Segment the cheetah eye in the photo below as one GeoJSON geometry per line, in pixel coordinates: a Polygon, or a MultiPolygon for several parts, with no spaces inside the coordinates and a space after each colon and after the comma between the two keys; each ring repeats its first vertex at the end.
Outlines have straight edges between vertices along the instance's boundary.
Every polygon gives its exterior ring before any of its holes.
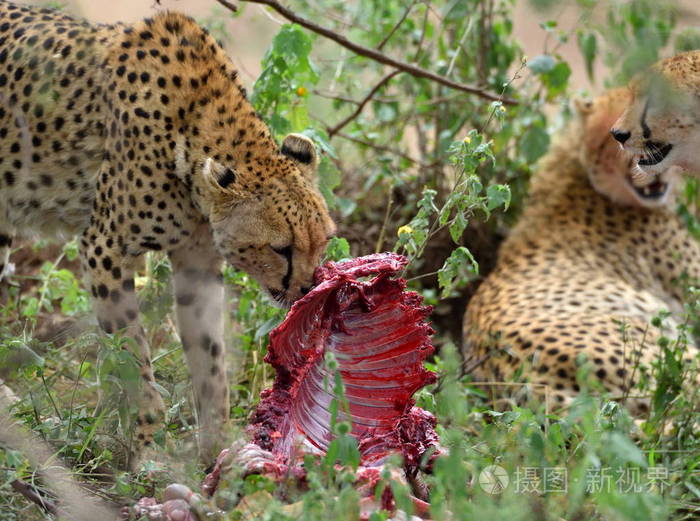
{"type": "Polygon", "coordinates": [[[288,261],[291,260],[292,254],[292,247],[293,246],[289,245],[288,246],[280,247],[275,247],[271,246],[271,248],[274,252],[288,260],[288,261]]]}

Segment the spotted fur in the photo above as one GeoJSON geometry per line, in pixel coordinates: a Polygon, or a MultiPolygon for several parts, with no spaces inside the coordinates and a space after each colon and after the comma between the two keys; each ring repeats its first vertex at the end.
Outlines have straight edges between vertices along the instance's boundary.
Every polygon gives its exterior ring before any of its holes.
{"type": "MultiPolygon", "coordinates": [[[[508,239],[503,243],[495,270],[488,276],[469,303],[464,323],[464,336],[468,357],[484,363],[476,371],[479,380],[498,381],[510,380],[520,371],[531,385],[528,393],[547,398],[551,405],[567,406],[580,390],[577,374],[581,355],[589,363],[594,375],[613,396],[622,397],[640,377],[642,365],[648,368],[659,352],[656,342],[661,334],[674,335],[682,314],[684,295],[679,281],[684,277],[700,278],[700,249],[671,207],[672,195],[661,206],[658,193],[647,195],[633,187],[629,177],[630,163],[606,130],[629,102],[627,90],[616,90],[580,106],[581,116],[541,161],[531,184],[528,204],[508,239]],[[661,310],[673,312],[663,331],[650,326],[650,320],[661,310]]],[[[668,191],[673,194],[678,184],[678,175],[667,176],[668,191]]],[[[648,405],[645,399],[627,402],[638,413],[648,405]]],[[[687,360],[698,354],[695,346],[688,347],[687,360]]]]}
{"type": "Polygon", "coordinates": [[[180,334],[191,372],[201,428],[200,443],[204,459],[210,457],[221,443],[219,431],[229,412],[223,341],[223,288],[220,270],[223,259],[253,276],[282,304],[289,304],[306,291],[334,226],[315,184],[316,156],[313,144],[305,136],[288,135],[281,150],[246,98],[233,64],[212,37],[190,17],[167,11],[133,25],[92,25],[53,10],[19,6],[0,0],[0,243],[5,259],[15,231],[64,236],[80,234],[81,257],[99,322],[106,333],[121,331],[136,340],[144,385],[137,422],[138,449],[150,445],[163,413],[163,402],[155,387],[148,346],[138,319],[138,305],[134,287],[134,262],[147,251],[166,251],[172,260],[180,334]]]}

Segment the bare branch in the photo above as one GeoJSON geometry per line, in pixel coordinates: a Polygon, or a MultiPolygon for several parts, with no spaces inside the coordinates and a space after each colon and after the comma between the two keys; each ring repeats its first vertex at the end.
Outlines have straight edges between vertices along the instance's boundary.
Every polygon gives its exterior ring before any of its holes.
{"type": "Polygon", "coordinates": [[[328,130],[329,137],[332,137],[336,134],[344,127],[353,120],[361,113],[365,106],[373,97],[379,89],[385,85],[395,76],[402,72],[402,71],[396,69],[383,77],[358,104],[354,112],[332,128],[328,130]]]}
{"type": "Polygon", "coordinates": [[[37,488],[23,481],[14,479],[10,484],[12,488],[34,504],[38,505],[44,512],[54,515],[54,516],[59,514],[58,508],[56,506],[52,501],[42,495],[37,488]]]}
{"type": "Polygon", "coordinates": [[[417,2],[417,0],[413,0],[413,1],[405,10],[402,16],[396,24],[392,28],[382,41],[377,45],[376,50],[381,51],[386,44],[407,18],[410,12],[413,8],[417,2]]]}
{"type": "MultiPolygon", "coordinates": [[[[491,101],[499,101],[507,105],[517,105],[518,101],[500,96],[476,87],[457,82],[409,63],[392,58],[378,51],[353,42],[329,29],[318,25],[297,15],[289,9],[283,6],[275,0],[240,0],[246,2],[265,5],[269,6],[290,21],[298,24],[333,41],[357,54],[408,73],[415,77],[428,79],[448,87],[475,95],[491,101]]],[[[216,0],[223,5],[224,0],[216,0]]]]}
{"type": "Polygon", "coordinates": [[[238,7],[230,2],[226,0],[215,0],[219,3],[228,9],[234,12],[238,12],[238,7]]]}

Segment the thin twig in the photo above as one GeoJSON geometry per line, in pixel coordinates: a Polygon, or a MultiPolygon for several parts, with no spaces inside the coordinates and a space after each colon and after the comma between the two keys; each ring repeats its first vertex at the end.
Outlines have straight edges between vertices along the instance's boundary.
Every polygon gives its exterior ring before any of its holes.
{"type": "Polygon", "coordinates": [[[407,18],[410,12],[416,4],[418,0],[414,0],[405,10],[402,16],[396,24],[392,28],[382,41],[377,45],[376,50],[381,51],[386,44],[407,18]]]}
{"type": "MultiPolygon", "coordinates": [[[[318,25],[297,15],[289,9],[283,6],[275,0],[241,0],[250,3],[267,5],[287,19],[329,39],[350,50],[357,54],[408,73],[415,77],[428,79],[454,89],[470,93],[491,101],[499,101],[507,105],[518,105],[517,100],[502,97],[479,88],[454,81],[432,72],[403,61],[392,58],[376,50],[355,43],[327,28],[318,25]]],[[[216,0],[221,3],[225,0],[216,0]]]]}
{"type": "Polygon", "coordinates": [[[73,411],[74,400],[81,377],[84,364],[87,358],[88,354],[88,350],[85,350],[85,352],[79,366],[78,370],[78,374],[72,391],[70,400],[69,405],[68,430],[69,433],[72,427],[72,423],[73,411]]]}
{"type": "Polygon", "coordinates": [[[424,14],[422,27],[421,31],[421,35],[417,47],[416,52],[412,61],[417,64],[423,50],[423,46],[425,39],[429,17],[429,11],[427,8],[424,14]]]}
{"type": "Polygon", "coordinates": [[[489,359],[489,355],[485,355],[479,359],[474,360],[473,357],[464,361],[462,365],[462,375],[470,375],[473,371],[481,366],[489,359]]]}
{"type": "Polygon", "coordinates": [[[360,104],[358,101],[351,98],[349,98],[322,91],[318,89],[314,89],[312,92],[316,95],[324,98],[342,102],[349,103],[356,105],[360,104]]]}
{"type": "Polygon", "coordinates": [[[216,0],[217,2],[233,12],[237,12],[238,11],[238,7],[230,2],[226,0],[216,0]]]}
{"type": "Polygon", "coordinates": [[[445,76],[449,77],[453,70],[460,53],[463,48],[463,45],[467,37],[471,31],[472,23],[472,19],[470,19],[459,42],[458,43],[448,67],[446,71],[445,76]]]}
{"type": "Polygon", "coordinates": [[[345,19],[340,15],[329,9],[325,5],[323,6],[319,5],[317,1],[313,0],[307,0],[308,4],[315,9],[320,11],[324,11],[324,17],[335,21],[349,29],[359,29],[364,31],[368,31],[369,29],[366,25],[364,26],[360,24],[356,19],[345,19]]]}
{"type": "Polygon", "coordinates": [[[285,22],[275,17],[269,12],[265,10],[264,6],[259,6],[260,9],[263,14],[269,19],[273,22],[279,25],[284,25],[285,22]]]}
{"type": "Polygon", "coordinates": [[[26,482],[15,479],[10,484],[13,489],[20,494],[33,503],[37,505],[45,512],[57,516],[59,512],[55,504],[51,501],[43,496],[37,488],[26,482]]]}
{"type": "Polygon", "coordinates": [[[398,70],[394,70],[382,78],[358,104],[354,112],[336,125],[328,130],[328,134],[331,138],[360,114],[366,105],[373,97],[376,92],[385,85],[395,76],[403,71],[398,70]]]}
{"type": "Polygon", "coordinates": [[[457,93],[452,95],[445,96],[430,98],[432,99],[420,102],[424,105],[434,105],[447,102],[452,102],[456,100],[459,95],[457,93]]]}
{"type": "Polygon", "coordinates": [[[383,244],[389,219],[392,213],[392,209],[394,201],[392,196],[393,188],[393,184],[389,187],[388,194],[388,202],[385,213],[382,225],[377,242],[375,248],[375,253],[380,253],[383,246],[383,244]]]}
{"type": "Polygon", "coordinates": [[[425,278],[436,275],[440,272],[438,270],[426,273],[409,278],[406,278],[407,282],[411,282],[425,278]]]}
{"type": "MultiPolygon", "coordinates": [[[[508,82],[504,84],[502,93],[517,79],[520,77],[520,73],[526,65],[526,62],[521,62],[520,66],[515,72],[511,78],[508,82]]],[[[486,128],[494,117],[497,107],[493,106],[486,121],[479,130],[478,128],[479,133],[483,133],[486,128]]]]}
{"type": "Polygon", "coordinates": [[[45,378],[44,372],[42,370],[41,375],[41,379],[45,390],[47,394],[57,416],[60,420],[64,420],[54,400],[52,395],[51,390],[48,385],[45,378]]]}
{"type": "Polygon", "coordinates": [[[429,168],[434,165],[427,164],[417,159],[407,155],[400,151],[386,146],[380,145],[354,137],[338,131],[337,136],[347,140],[381,152],[385,152],[393,154],[406,160],[423,168],[429,168]]]}

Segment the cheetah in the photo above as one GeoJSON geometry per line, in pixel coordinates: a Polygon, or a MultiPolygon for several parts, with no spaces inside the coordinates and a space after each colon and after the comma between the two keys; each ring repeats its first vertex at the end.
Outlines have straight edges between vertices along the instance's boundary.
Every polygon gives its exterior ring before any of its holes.
{"type": "MultiPolygon", "coordinates": [[[[475,376],[478,380],[506,381],[521,373],[530,382],[525,395],[536,396],[555,408],[565,409],[580,391],[576,373],[583,358],[587,360],[592,374],[613,397],[623,397],[640,377],[641,366],[649,366],[658,354],[657,341],[662,334],[672,336],[682,317],[684,292],[678,281],[683,277],[700,278],[700,248],[670,207],[679,184],[680,171],[672,169],[661,174],[657,184],[641,188],[634,186],[629,175],[634,162],[622,154],[607,130],[630,101],[627,89],[616,89],[590,102],[578,103],[579,118],[570,124],[561,138],[541,160],[530,187],[528,203],[513,231],[502,245],[495,269],[482,283],[468,305],[463,326],[466,355],[477,368],[475,376]],[[650,322],[661,309],[672,313],[662,329],[651,327],[650,322]]],[[[649,401],[641,398],[626,401],[634,414],[644,414],[649,401]]],[[[699,351],[691,344],[683,355],[688,362],[699,351]]]]}
{"type": "Polygon", "coordinates": [[[633,156],[639,168],[635,172],[635,183],[640,186],[650,185],[656,182],[659,175],[670,167],[675,166],[696,177],[700,176],[700,164],[698,153],[700,146],[700,51],[689,51],[660,61],[650,69],[634,78],[629,87],[632,99],[628,108],[614,124],[610,131],[626,152],[633,156]]]}
{"type": "Polygon", "coordinates": [[[131,461],[151,445],[165,408],[156,387],[147,342],[139,319],[133,272],[140,257],[148,251],[166,252],[172,262],[178,329],[191,374],[199,425],[199,447],[203,462],[214,456],[221,443],[221,428],[230,413],[223,347],[224,290],[221,269],[223,260],[253,276],[279,305],[286,306],[307,292],[334,226],[315,181],[318,159],[313,143],[303,135],[291,134],[279,146],[247,99],[236,70],[219,43],[192,19],[176,12],[163,12],[132,25],[93,25],[51,9],[26,7],[0,0],[0,244],[4,251],[3,272],[14,233],[65,237],[79,234],[81,262],[100,327],[108,334],[120,332],[134,340],[143,382],[131,461]]]}

